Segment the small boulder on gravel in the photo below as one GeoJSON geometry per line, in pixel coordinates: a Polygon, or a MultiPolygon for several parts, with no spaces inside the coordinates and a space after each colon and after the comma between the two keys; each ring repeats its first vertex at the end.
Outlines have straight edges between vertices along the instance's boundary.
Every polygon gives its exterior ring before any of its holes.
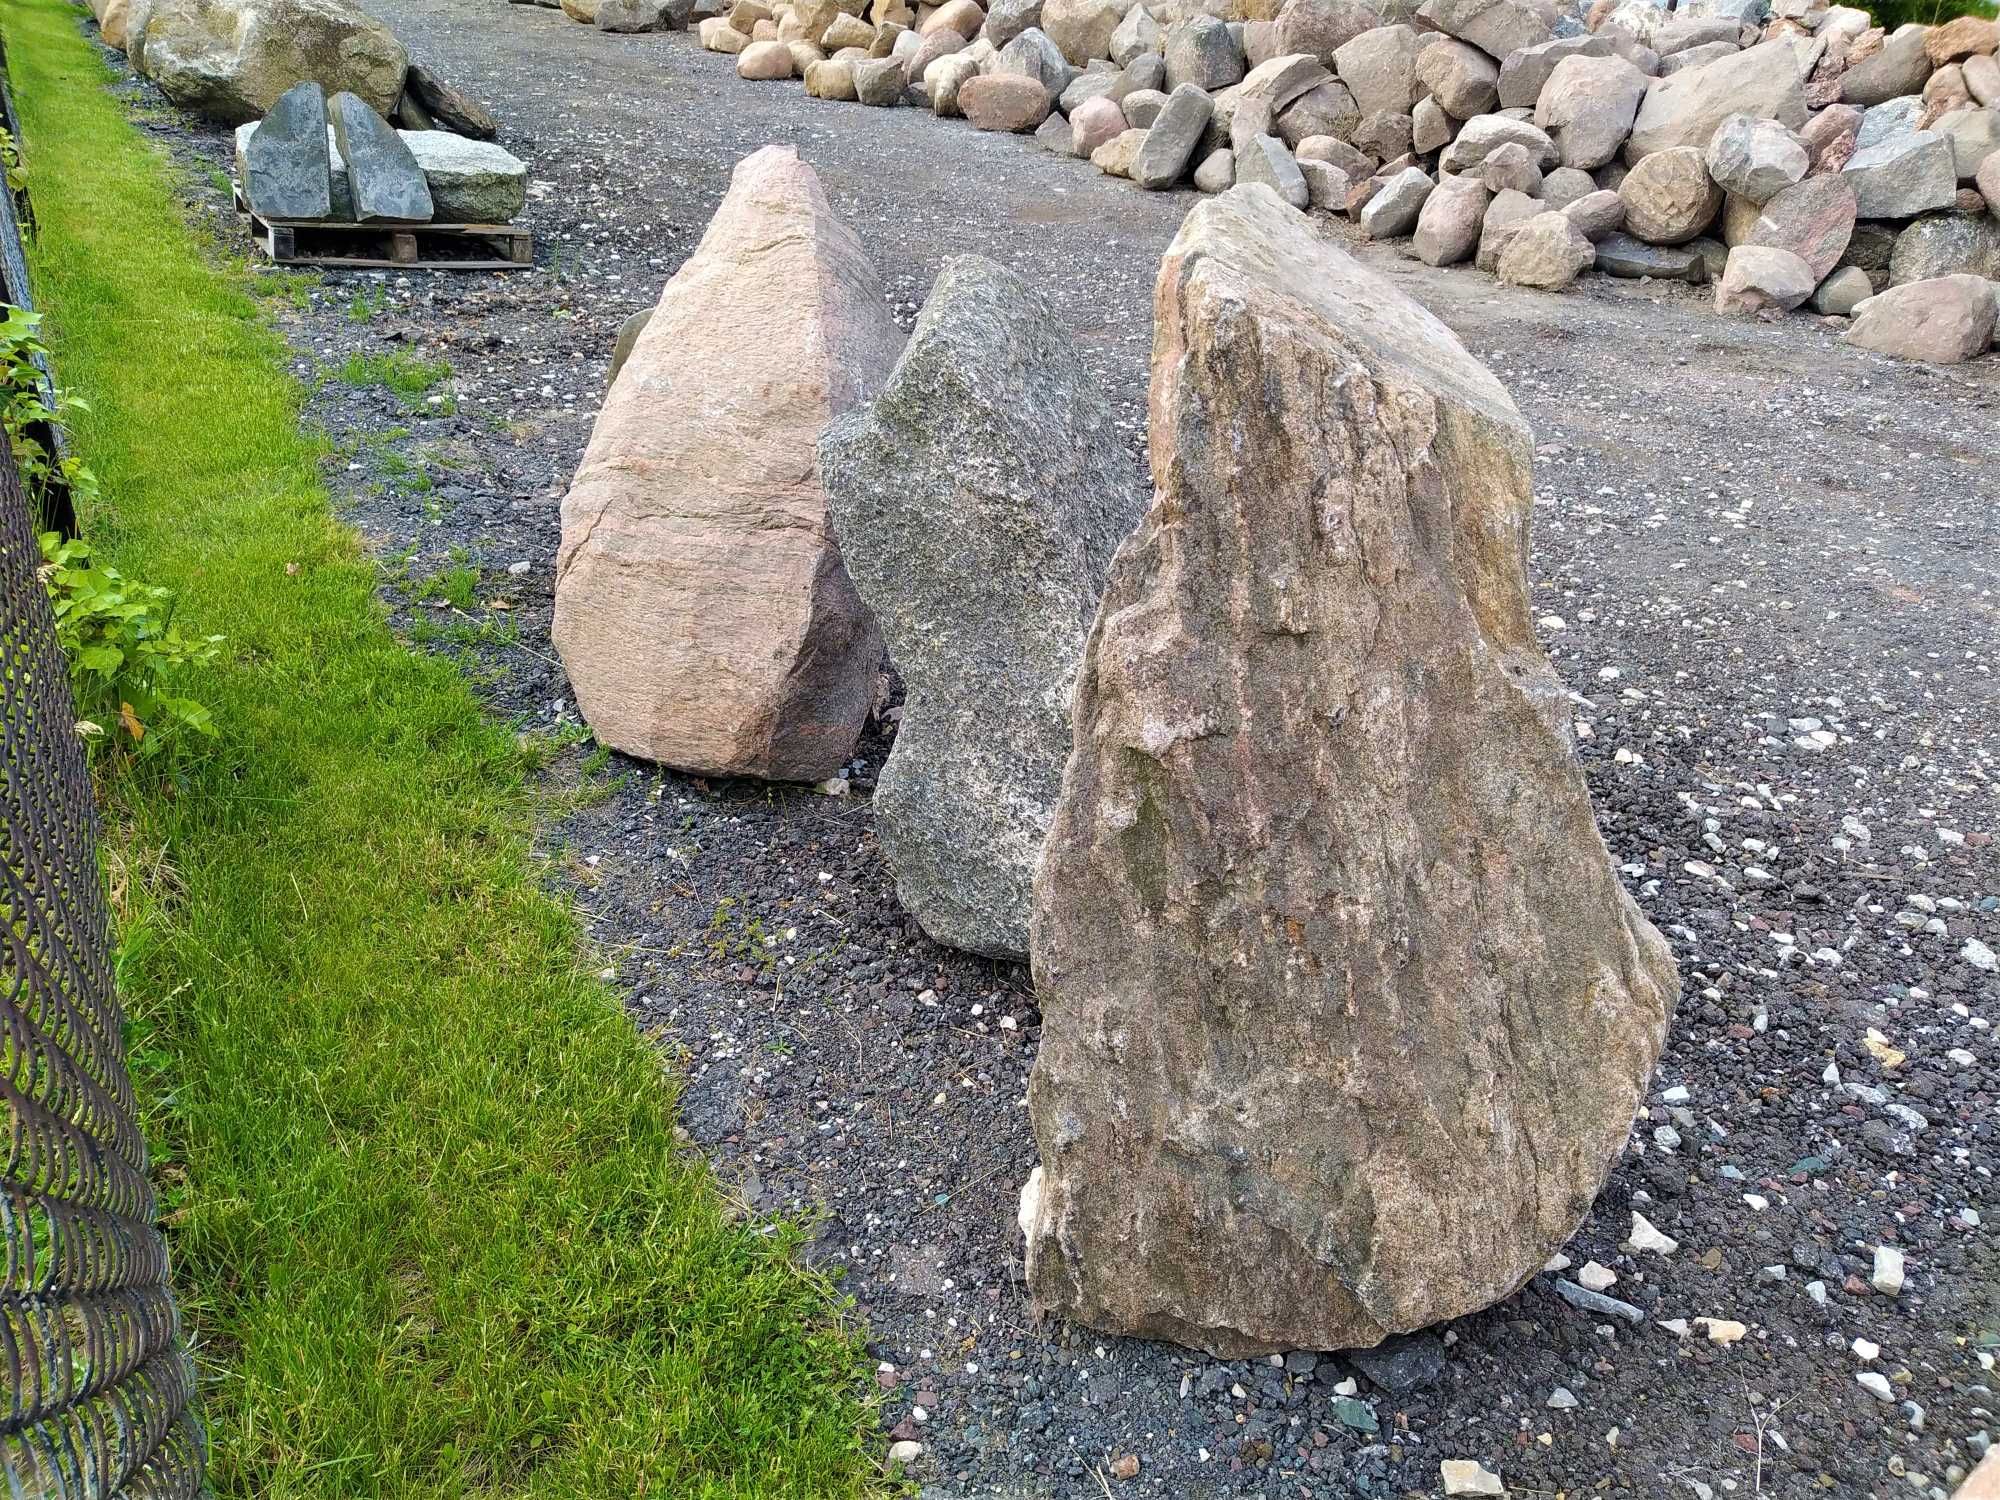
{"type": "Polygon", "coordinates": [[[1037,79],[1014,73],[990,73],[969,79],[960,88],[958,98],[959,108],[968,122],[980,130],[1016,133],[1032,131],[1048,116],[1051,102],[1049,92],[1037,79]]]}
{"type": "Polygon", "coordinates": [[[1700,286],[1707,280],[1706,263],[1700,251],[1689,246],[1654,246],[1622,233],[1615,233],[1598,243],[1595,268],[1608,275],[1628,279],[1646,279],[1677,280],[1700,286]]]}
{"type": "Polygon", "coordinates": [[[1722,191],[1709,177],[1701,151],[1691,145],[1651,153],[1630,170],[1618,190],[1626,206],[1626,231],[1644,241],[1661,245],[1681,245],[1701,234],[1714,220],[1722,204],[1722,191]]]}
{"type": "Polygon", "coordinates": [[[1495,266],[1497,277],[1508,284],[1545,290],[1560,290],[1570,285],[1595,259],[1595,247],[1565,212],[1542,212],[1524,221],[1509,235],[1495,266]]]}
{"type": "Polygon", "coordinates": [[[1210,152],[1195,169],[1192,179],[1196,188],[1207,195],[1227,191],[1235,182],[1235,154],[1230,148],[1224,147],[1210,152]]]}
{"type": "Polygon", "coordinates": [[[1146,129],[1132,128],[1125,131],[1093,152],[1090,162],[1102,172],[1113,177],[1131,178],[1138,157],[1150,132],[1146,129]]]}
{"type": "Polygon", "coordinates": [[[1074,155],[1087,159],[1099,147],[1115,137],[1128,127],[1121,107],[1109,98],[1100,97],[1085,101],[1068,116],[1068,124],[1071,134],[1071,150],[1074,155]]]}
{"type": "Polygon", "coordinates": [[[1759,314],[1771,310],[1788,313],[1812,295],[1817,280],[1810,265],[1797,255],[1784,249],[1744,244],[1731,248],[1723,274],[1716,283],[1715,307],[1719,314],[1759,314]]]}
{"type": "Polygon", "coordinates": [[[687,21],[668,0],[599,0],[594,23],[599,30],[617,33],[640,33],[684,29],[687,21]]]}
{"type": "Polygon", "coordinates": [[[1975,275],[1955,275],[1892,288],[1862,301],[1852,309],[1852,322],[1844,335],[1845,341],[1868,350],[1931,363],[1958,363],[1982,355],[1993,342],[1996,322],[1995,284],[1975,275]]]}
{"type": "Polygon", "coordinates": [[[1809,300],[1813,311],[1830,316],[1848,316],[1861,301],[1874,295],[1874,289],[1866,272],[1857,267],[1837,268],[1820,283],[1809,300]]]}
{"type": "Polygon", "coordinates": [[[766,81],[788,79],[794,75],[793,58],[788,44],[776,40],[754,41],[737,55],[736,70],[739,76],[747,80],[766,81]]]}
{"type": "MultiPolygon", "coordinates": [[[[853,76],[857,99],[862,104],[877,107],[893,107],[901,102],[906,81],[904,62],[893,57],[867,59],[853,63],[853,76]]],[[[936,109],[935,94],[932,102],[936,109]]]]}
{"type": "Polygon", "coordinates": [[[1543,202],[1511,189],[1495,195],[1486,209],[1474,262],[1478,269],[1489,272],[1496,270],[1498,260],[1513,232],[1524,222],[1548,210],[1543,202]]]}

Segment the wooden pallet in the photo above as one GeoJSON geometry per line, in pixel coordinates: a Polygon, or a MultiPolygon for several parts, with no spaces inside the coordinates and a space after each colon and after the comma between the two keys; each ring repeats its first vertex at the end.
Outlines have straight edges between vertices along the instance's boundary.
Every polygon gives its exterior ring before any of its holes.
{"type": "Polygon", "coordinates": [[[248,209],[238,191],[237,205],[247,214],[253,237],[274,264],[334,268],[445,270],[502,270],[530,268],[532,264],[532,233],[527,228],[510,225],[454,224],[363,224],[266,220],[248,209]]]}

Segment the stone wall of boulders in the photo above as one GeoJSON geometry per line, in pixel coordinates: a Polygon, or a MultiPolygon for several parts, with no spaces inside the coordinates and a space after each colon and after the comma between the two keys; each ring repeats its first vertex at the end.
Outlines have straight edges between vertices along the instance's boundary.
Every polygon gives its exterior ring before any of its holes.
{"type": "Polygon", "coordinates": [[[1293,204],[1351,216],[1371,238],[1410,238],[1413,253],[1434,266],[1469,262],[1514,284],[1557,290],[1585,271],[1713,284],[1718,311],[1771,316],[1798,308],[1852,320],[1847,337],[1864,347],[1931,360],[1969,359],[1992,343],[2000,245],[2000,26],[1972,17],[1885,33],[1861,10],[1810,0],[1767,0],[1598,0],[1586,14],[1566,13],[1551,0],[993,0],[989,11],[975,0],[696,0],[702,45],[733,55],[745,79],[801,78],[813,98],[924,107],[983,129],[1022,132],[1148,189],[1266,182],[1293,204]]]}
{"type": "Polygon", "coordinates": [[[1149,410],[1150,504],[1101,391],[1036,288],[975,255],[947,262],[906,343],[887,312],[879,276],[791,147],[767,147],[741,163],[707,232],[633,339],[563,507],[553,638],[598,740],[691,771],[810,780],[849,763],[886,644],[908,690],[872,812],[904,904],[938,940],[1032,962],[1044,1023],[1028,1100],[1042,1161],[1022,1193],[1027,1279],[1036,1301],[1101,1329],[1177,1340],[1223,1354],[1358,1346],[1480,1308],[1516,1290],[1574,1232],[1622,1145],[1664,1039],[1679,982],[1666,945],[1619,885],[1571,749],[1566,697],[1531,627],[1526,576],[1531,436],[1506,391],[1440,322],[1336,247],[1267,185],[1242,185],[1196,207],[1159,268],[1149,410]]]}

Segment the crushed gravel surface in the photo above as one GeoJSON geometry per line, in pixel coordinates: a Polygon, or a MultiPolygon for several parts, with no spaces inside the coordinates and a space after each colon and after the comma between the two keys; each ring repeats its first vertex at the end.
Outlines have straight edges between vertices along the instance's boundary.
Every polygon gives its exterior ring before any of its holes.
{"type": "MultiPolygon", "coordinates": [[[[1348,1497],[1439,1494],[1441,1460],[1478,1458],[1518,1495],[1944,1497],[2000,1430],[1991,1365],[2000,1337],[1992,1171],[2000,1156],[1999,942],[2000,360],[1935,370],[1852,351],[1815,318],[1721,319],[1701,292],[1588,277],[1566,296],[1512,290],[1470,270],[1430,271],[1383,245],[1358,248],[1452,326],[1507,384],[1538,435],[1533,587],[1544,639],[1574,695],[1580,752],[1614,859],[1681,961],[1685,994],[1645,1117],[1567,1258],[1503,1305],[1374,1353],[1229,1362],[1037,1320],[1021,1295],[1015,1195],[1035,1157],[1023,1100],[1040,1021],[1026,970],[938,949],[899,911],[865,798],[888,744],[864,740],[848,797],[693,779],[589,750],[548,640],[559,501],[601,398],[614,333],[691,251],[738,158],[767,141],[795,142],[876,261],[906,327],[946,255],[982,252],[1045,284],[1122,412],[1140,459],[1153,270],[1192,196],[1146,194],[1074,162],[922,113],[807,101],[797,83],[747,84],[687,35],[614,36],[499,0],[367,0],[428,63],[499,111],[503,143],[532,165],[536,269],[509,275],[269,272],[344,510],[384,561],[384,600],[414,642],[463,654],[499,712],[568,744],[549,773],[569,793],[545,851],[613,963],[633,1016],[685,1070],[684,1125],[752,1211],[815,1216],[814,1259],[843,1273],[879,1365],[884,1437],[923,1443],[912,1472],[934,1496],[1348,1497]],[[351,354],[450,361],[450,379],[414,396],[339,378],[351,354]],[[1677,1245],[1630,1248],[1638,1216],[1677,1245]]],[[[244,236],[213,174],[227,166],[227,133],[185,119],[128,79],[134,110],[199,173],[192,211],[244,236]]]]}

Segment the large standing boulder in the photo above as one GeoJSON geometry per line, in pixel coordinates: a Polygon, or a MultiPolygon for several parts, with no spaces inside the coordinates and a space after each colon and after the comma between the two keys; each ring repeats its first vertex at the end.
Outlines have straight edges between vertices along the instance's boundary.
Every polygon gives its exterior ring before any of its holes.
{"type": "Polygon", "coordinates": [[[328,100],[328,116],[337,153],[345,163],[355,219],[362,221],[421,222],[434,218],[434,202],[423,170],[399,133],[369,105],[354,94],[342,92],[328,100]]]}
{"type": "Polygon", "coordinates": [[[1898,286],[1860,302],[1852,310],[1853,322],[1844,335],[1845,341],[1873,351],[1935,363],[1957,363],[1981,355],[1993,342],[1996,324],[1995,284],[1977,275],[1960,274],[1898,286]]]}
{"type": "Polygon", "coordinates": [[[1640,106],[1624,153],[1632,164],[1655,152],[1689,145],[1702,150],[1725,119],[1735,114],[1772,119],[1794,130],[1806,121],[1807,109],[1796,58],[1790,45],[1778,40],[1652,81],[1640,106]]]}
{"type": "Polygon", "coordinates": [[[1678,980],[1666,945],[1619,886],[1568,739],[1565,692],[1533,637],[1525,578],[1532,440],[1506,392],[1438,320],[1255,186],[1197,205],[1160,267],[1150,409],[1155,502],[1117,555],[1078,678],[1073,752],[1036,884],[1031,952],[1045,1022],[1028,1098],[1042,1163],[1022,1195],[1027,1281],[1035,1301],[1099,1328],[1197,1345],[1219,1356],[1365,1345],[1486,1306],[1518,1289],[1575,1230],[1626,1138],[1663,1039],[1678,980]]]}
{"type": "Polygon", "coordinates": [[[1473,176],[1445,176],[1425,198],[1417,219],[1412,247],[1418,258],[1430,266],[1450,265],[1471,259],[1477,248],[1491,194],[1486,184],[1473,176]]]}
{"type": "Polygon", "coordinates": [[[286,91],[252,130],[244,150],[243,189],[253,212],[266,220],[320,220],[332,215],[331,162],[326,98],[319,84],[308,79],[286,91]]]}
{"type": "Polygon", "coordinates": [[[1557,62],[1535,108],[1534,124],[1551,134],[1563,165],[1590,171],[1611,161],[1625,142],[1648,86],[1648,78],[1624,58],[1574,55],[1557,62]]]}
{"type": "Polygon", "coordinates": [[[563,507],[553,634],[582,714],[602,745],[688,771],[805,781],[822,780],[848,761],[873,698],[881,655],[881,636],[843,568],[818,471],[815,447],[827,421],[869,399],[890,373],[902,343],[875,272],[852,233],[835,219],[816,177],[789,146],[768,146],[743,160],[695,252],[672,278],[605,403],[563,507]]]}
{"type": "Polygon", "coordinates": [[[1700,235],[1714,220],[1722,204],[1722,192],[1708,176],[1701,151],[1691,145],[1649,155],[1627,174],[1618,190],[1626,208],[1626,229],[1637,238],[1658,245],[1680,245],[1700,235]]]}
{"type": "Polygon", "coordinates": [[[1026,957],[1033,876],[1071,747],[1069,694],[1113,552],[1143,511],[1147,492],[1117,429],[1108,401],[1043,295],[988,259],[959,256],[947,261],[890,378],[873,404],[834,420],[819,443],[820,465],[848,573],[877,620],[908,692],[902,720],[872,805],[902,903],[936,941],[1002,958],[1026,957]]]}
{"type": "Polygon", "coordinates": [[[384,117],[393,111],[402,93],[408,60],[404,46],[387,27],[347,0],[152,0],[142,47],[135,49],[134,64],[178,106],[232,124],[261,118],[287,89],[304,80],[316,81],[326,93],[351,92],[384,117]]]}

